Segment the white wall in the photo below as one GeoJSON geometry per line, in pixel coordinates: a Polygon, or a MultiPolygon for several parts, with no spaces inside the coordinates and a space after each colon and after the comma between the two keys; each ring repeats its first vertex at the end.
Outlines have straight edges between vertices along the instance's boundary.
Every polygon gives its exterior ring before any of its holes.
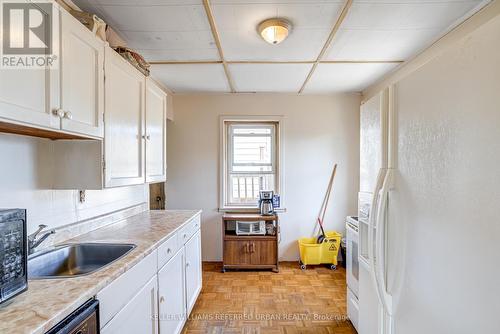
{"type": "Polygon", "coordinates": [[[50,168],[51,164],[51,140],[16,135],[0,134],[0,208],[27,208],[28,220],[28,232],[34,231],[39,224],[44,224],[54,227],[66,225],[146,202],[148,202],[148,187],[143,185],[98,191],[86,191],[86,203],[78,203],[78,190],[49,190],[52,183],[50,168]]]}
{"type": "Polygon", "coordinates": [[[172,209],[203,209],[202,234],[203,259],[207,261],[221,261],[221,215],[218,211],[219,177],[219,115],[284,115],[284,180],[286,213],[281,214],[282,238],[280,245],[280,259],[285,260],[298,260],[297,239],[302,236],[311,236],[315,227],[315,220],[322,202],[333,164],[338,162],[338,172],[325,221],[327,228],[344,232],[344,216],[357,214],[357,195],[359,180],[359,113],[360,97],[356,95],[306,95],[302,96],[281,94],[222,94],[218,95],[174,95],[175,121],[168,124],[167,208],[172,209]]]}

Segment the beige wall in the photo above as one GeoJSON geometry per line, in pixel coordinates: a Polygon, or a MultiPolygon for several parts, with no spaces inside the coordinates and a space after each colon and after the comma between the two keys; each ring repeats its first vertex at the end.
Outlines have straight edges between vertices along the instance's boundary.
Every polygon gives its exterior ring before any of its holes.
{"type": "Polygon", "coordinates": [[[286,213],[281,214],[282,234],[279,257],[283,260],[298,260],[297,238],[311,235],[314,230],[316,217],[323,199],[333,164],[339,165],[329,208],[325,221],[327,228],[344,232],[344,216],[356,214],[359,177],[359,110],[360,98],[357,94],[305,96],[278,94],[221,94],[217,95],[174,95],[175,121],[168,124],[168,150],[167,205],[168,209],[185,209],[198,208],[203,209],[202,234],[203,260],[221,260],[221,238],[220,215],[218,211],[219,187],[219,115],[284,115],[284,181],[286,213]]]}

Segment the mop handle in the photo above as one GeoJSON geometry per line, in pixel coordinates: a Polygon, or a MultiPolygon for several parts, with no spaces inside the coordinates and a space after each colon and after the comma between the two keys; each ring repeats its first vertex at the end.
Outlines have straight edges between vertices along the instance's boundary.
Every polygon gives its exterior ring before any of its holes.
{"type": "Polygon", "coordinates": [[[328,202],[330,197],[331,191],[333,187],[333,183],[336,173],[337,168],[337,164],[335,164],[333,168],[333,169],[329,183],[325,197],[320,212],[321,219],[320,217],[321,226],[322,225],[326,211],[328,206],[328,202]]]}

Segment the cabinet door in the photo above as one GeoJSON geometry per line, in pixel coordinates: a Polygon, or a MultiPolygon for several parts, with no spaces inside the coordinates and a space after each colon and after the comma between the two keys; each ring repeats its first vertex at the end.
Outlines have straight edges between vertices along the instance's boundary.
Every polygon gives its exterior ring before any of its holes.
{"type": "Polygon", "coordinates": [[[202,284],[201,243],[201,238],[200,231],[199,231],[193,235],[193,237],[185,244],[186,268],[186,290],[187,314],[189,315],[192,309],[201,290],[202,284]]]}
{"type": "Polygon", "coordinates": [[[261,240],[259,241],[249,241],[250,259],[250,263],[253,265],[275,265],[277,262],[277,257],[276,240],[261,240]]]}
{"type": "MultiPolygon", "coordinates": [[[[59,107],[59,74],[58,70],[59,66],[59,57],[56,58],[53,68],[37,69],[0,69],[0,121],[12,122],[49,128],[60,129],[60,118],[56,116],[51,112],[59,107]]],[[[59,10],[53,10],[53,22],[58,23],[59,10]]],[[[57,24],[53,24],[54,35],[57,36],[58,26],[57,24]]],[[[57,55],[58,45],[53,45],[53,49],[57,55]]],[[[27,4],[31,2],[26,1],[27,4]]]]}
{"type": "Polygon", "coordinates": [[[167,95],[161,88],[156,85],[154,81],[148,78],[146,82],[146,182],[160,182],[166,180],[166,136],[167,104],[167,95]]]}
{"type": "Polygon", "coordinates": [[[104,103],[104,43],[78,21],[67,12],[61,12],[61,19],[61,96],[61,108],[64,113],[61,118],[61,129],[97,137],[103,137],[104,133],[103,121],[104,103]]]}
{"type": "Polygon", "coordinates": [[[105,167],[105,187],[110,187],[145,183],[144,160],[144,103],[145,77],[128,63],[111,48],[105,47],[105,54],[105,167]]]}
{"type": "Polygon", "coordinates": [[[243,241],[232,240],[224,242],[224,265],[239,265],[250,264],[250,243],[247,241],[243,241]]]}
{"type": "Polygon", "coordinates": [[[159,317],[160,323],[159,327],[161,333],[177,334],[181,332],[186,318],[186,297],[185,293],[184,260],[184,248],[181,248],[163,267],[158,273],[159,312],[159,317]]]}
{"type": "Polygon", "coordinates": [[[155,275],[130,301],[101,331],[102,334],[135,334],[139,333],[144,334],[154,334],[158,333],[158,328],[157,295],[157,276],[155,275]]]}

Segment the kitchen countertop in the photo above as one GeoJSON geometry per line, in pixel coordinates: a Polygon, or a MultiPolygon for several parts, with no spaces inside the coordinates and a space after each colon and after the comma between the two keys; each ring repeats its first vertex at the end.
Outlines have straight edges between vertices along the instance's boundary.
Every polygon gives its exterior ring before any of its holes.
{"type": "Polygon", "coordinates": [[[101,290],[122,274],[132,267],[153,251],[174,232],[187,222],[193,217],[201,213],[201,211],[168,210],[166,211],[147,211],[130,217],[122,221],[90,232],[69,240],[64,243],[93,242],[132,243],[138,246],[122,258],[114,262],[110,265],[89,275],[85,276],[70,278],[35,280],[30,280],[28,284],[28,291],[14,298],[10,303],[0,306],[0,333],[20,333],[43,334],[89,299],[93,297],[101,290]]]}

